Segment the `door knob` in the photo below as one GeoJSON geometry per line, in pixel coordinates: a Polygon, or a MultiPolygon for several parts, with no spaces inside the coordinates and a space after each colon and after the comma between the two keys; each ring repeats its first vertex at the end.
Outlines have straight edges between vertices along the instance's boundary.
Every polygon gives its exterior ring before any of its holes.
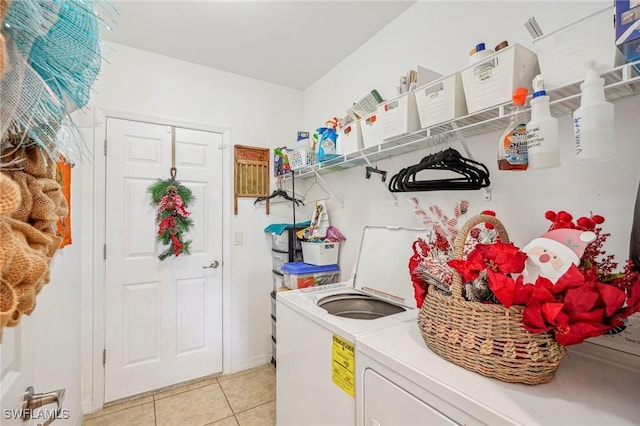
{"type": "Polygon", "coordinates": [[[216,260],[213,260],[210,265],[202,267],[204,268],[202,269],[213,268],[218,268],[219,264],[220,263],[216,260]]]}
{"type": "Polygon", "coordinates": [[[62,410],[62,404],[65,394],[65,388],[47,393],[35,393],[33,387],[29,386],[26,390],[23,400],[22,411],[22,420],[29,420],[32,416],[33,410],[45,405],[56,403],[57,407],[55,412],[55,416],[52,416],[43,423],[39,423],[38,426],[47,426],[60,417],[62,410]]]}

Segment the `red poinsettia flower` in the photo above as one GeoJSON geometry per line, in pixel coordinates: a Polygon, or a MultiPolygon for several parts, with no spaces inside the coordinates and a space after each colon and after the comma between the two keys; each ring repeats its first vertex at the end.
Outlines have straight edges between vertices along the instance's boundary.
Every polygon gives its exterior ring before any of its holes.
{"type": "MultiPolygon", "coordinates": [[[[523,314],[523,327],[529,331],[536,333],[553,330],[557,342],[563,345],[577,344],[588,338],[602,335],[612,328],[623,323],[624,316],[630,312],[626,310],[630,302],[638,303],[631,308],[634,312],[640,309],[640,294],[636,301],[627,295],[625,291],[614,286],[599,282],[594,274],[582,274],[576,266],[572,265],[568,271],[553,285],[547,280],[539,277],[534,285],[519,286],[520,280],[516,281],[516,295],[514,300],[519,301],[526,296],[525,287],[531,287],[523,314]],[[627,306],[623,308],[626,302],[627,306]]],[[[634,285],[632,295],[636,295],[634,285]]]]}
{"type": "Polygon", "coordinates": [[[510,276],[498,273],[488,270],[487,274],[489,286],[496,297],[506,308],[510,307],[514,302],[516,290],[516,283],[510,276]]]}
{"type": "Polygon", "coordinates": [[[607,332],[612,327],[607,325],[590,322],[580,322],[569,325],[569,327],[562,329],[555,329],[555,340],[560,344],[564,346],[581,343],[583,341],[588,338],[599,336],[607,332]]]}
{"type": "Polygon", "coordinates": [[[530,285],[524,285],[524,277],[520,274],[515,281],[515,291],[513,304],[518,305],[526,305],[528,301],[533,290],[534,286],[530,285]]]}
{"type": "Polygon", "coordinates": [[[471,281],[479,276],[479,273],[484,270],[491,271],[503,274],[522,272],[524,268],[524,263],[527,256],[512,244],[497,242],[492,244],[477,244],[474,249],[467,256],[467,260],[453,260],[448,262],[448,265],[460,273],[465,281],[471,281]]]}

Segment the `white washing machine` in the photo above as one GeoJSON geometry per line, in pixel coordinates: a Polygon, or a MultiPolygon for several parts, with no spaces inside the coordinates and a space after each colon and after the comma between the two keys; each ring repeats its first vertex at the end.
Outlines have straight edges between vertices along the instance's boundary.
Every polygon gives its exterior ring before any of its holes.
{"type": "Polygon", "coordinates": [[[640,357],[619,351],[603,350],[598,346],[588,343],[577,345],[563,359],[555,376],[549,383],[537,385],[509,384],[471,372],[439,357],[427,347],[422,338],[416,322],[408,322],[360,336],[356,351],[357,426],[399,426],[430,425],[581,425],[637,425],[640,420],[640,406],[637,401],[640,388],[640,357]]]}
{"type": "Polygon", "coordinates": [[[357,262],[351,278],[346,282],[277,293],[277,317],[277,424],[281,426],[323,425],[355,425],[355,348],[358,336],[408,321],[417,322],[417,308],[407,263],[413,254],[412,244],[419,237],[428,238],[430,230],[379,226],[364,226],[357,262]]]}

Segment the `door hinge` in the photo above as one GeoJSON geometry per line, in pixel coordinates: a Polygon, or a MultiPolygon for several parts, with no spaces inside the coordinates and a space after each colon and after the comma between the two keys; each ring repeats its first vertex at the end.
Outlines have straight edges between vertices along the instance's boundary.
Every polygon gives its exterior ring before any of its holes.
{"type": "Polygon", "coordinates": [[[218,145],[218,149],[221,150],[225,149],[225,147],[224,143],[219,143],[218,145]]]}
{"type": "Polygon", "coordinates": [[[105,137],[104,144],[104,156],[107,156],[107,140],[105,137]]]}
{"type": "Polygon", "coordinates": [[[107,254],[107,249],[106,242],[103,246],[103,258],[106,262],[107,254]]]}
{"type": "Polygon", "coordinates": [[[106,366],[106,349],[103,349],[103,367],[106,366]]]}

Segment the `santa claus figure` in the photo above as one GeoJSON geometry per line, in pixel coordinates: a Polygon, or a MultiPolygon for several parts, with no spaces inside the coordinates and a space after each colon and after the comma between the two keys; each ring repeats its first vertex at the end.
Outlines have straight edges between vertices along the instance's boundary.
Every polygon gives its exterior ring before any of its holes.
{"type": "Polygon", "coordinates": [[[584,231],[576,229],[555,229],[533,240],[521,250],[528,255],[523,273],[524,284],[534,284],[539,275],[548,279],[554,284],[567,271],[572,263],[578,266],[587,244],[596,239],[596,234],[590,231],[584,231]]]}

